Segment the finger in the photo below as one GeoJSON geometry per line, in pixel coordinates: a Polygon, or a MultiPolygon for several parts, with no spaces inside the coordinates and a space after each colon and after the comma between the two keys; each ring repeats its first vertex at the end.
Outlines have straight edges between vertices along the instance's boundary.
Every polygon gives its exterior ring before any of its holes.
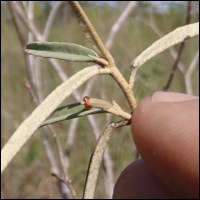
{"type": "Polygon", "coordinates": [[[185,94],[180,93],[168,92],[155,92],[152,97],[152,102],[177,102],[191,100],[197,100],[200,99],[196,96],[193,96],[185,94]]]}
{"type": "Polygon", "coordinates": [[[198,111],[198,100],[191,100],[179,102],[154,102],[154,104],[150,98],[142,102],[135,111],[133,116],[132,127],[133,138],[140,153],[145,162],[164,185],[165,185],[175,194],[180,195],[183,197],[187,197],[194,198],[198,196],[198,166],[199,158],[198,152],[199,144],[198,111]]]}
{"type": "Polygon", "coordinates": [[[116,199],[171,199],[173,196],[167,190],[152,173],[145,165],[143,160],[137,160],[125,168],[119,177],[115,185],[114,189],[113,198],[116,199]]]}

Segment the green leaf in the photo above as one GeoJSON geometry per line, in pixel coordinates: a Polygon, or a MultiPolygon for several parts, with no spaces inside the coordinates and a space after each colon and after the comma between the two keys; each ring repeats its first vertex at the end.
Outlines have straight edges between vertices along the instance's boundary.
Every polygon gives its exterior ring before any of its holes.
{"type": "Polygon", "coordinates": [[[97,53],[92,50],[80,45],[71,43],[47,42],[32,42],[34,43],[28,43],[26,46],[26,48],[25,52],[26,52],[33,55],[42,57],[53,58],[62,59],[70,61],[94,62],[96,61],[95,58],[99,58],[98,57],[97,53]]]}
{"type": "Polygon", "coordinates": [[[96,114],[105,113],[107,112],[97,108],[85,109],[85,107],[80,103],[73,103],[75,104],[71,104],[60,107],[55,110],[49,117],[49,118],[42,123],[41,127],[47,125],[61,121],[66,120],[67,120],[71,119],[88,115],[92,114],[96,114]]]}

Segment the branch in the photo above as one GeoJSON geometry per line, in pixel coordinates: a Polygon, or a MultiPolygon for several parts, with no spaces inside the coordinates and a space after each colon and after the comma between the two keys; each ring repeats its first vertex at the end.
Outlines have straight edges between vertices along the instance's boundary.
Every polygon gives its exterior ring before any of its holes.
{"type": "Polygon", "coordinates": [[[104,100],[92,98],[87,97],[87,99],[83,102],[81,103],[87,106],[86,108],[89,107],[93,107],[98,108],[113,114],[128,120],[131,118],[131,115],[123,110],[113,99],[112,103],[109,102],[104,100]]]}
{"type": "Polygon", "coordinates": [[[43,36],[42,37],[44,41],[48,38],[49,33],[53,23],[54,18],[55,18],[57,13],[59,10],[59,9],[64,2],[62,1],[57,1],[56,3],[55,1],[53,8],[52,8],[47,20],[43,33],[43,36]]]}
{"type": "Polygon", "coordinates": [[[178,64],[181,58],[183,50],[184,50],[185,42],[184,40],[180,45],[178,52],[178,54],[173,66],[171,71],[167,82],[163,88],[163,91],[167,91],[169,88],[171,84],[173,79],[178,66],[178,64]]]}
{"type": "Polygon", "coordinates": [[[82,28],[86,34],[86,38],[90,40],[88,41],[91,42],[96,50],[102,54],[105,59],[106,59],[109,63],[111,67],[114,63],[113,57],[112,56],[108,50],[107,50],[99,36],[84,11],[80,5],[77,1],[71,1],[69,2],[76,15],[77,18],[82,28]]]}
{"type": "MultiPolygon", "coordinates": [[[[173,79],[178,66],[178,64],[181,58],[181,56],[183,52],[185,45],[185,41],[183,41],[180,45],[178,52],[178,54],[173,66],[167,82],[165,86],[163,88],[164,91],[167,91],[169,88],[171,84],[173,79]]],[[[186,23],[184,24],[189,24],[191,20],[191,3],[192,2],[188,1],[187,12],[186,23]]]]}
{"type": "Polygon", "coordinates": [[[129,1],[127,5],[113,26],[111,30],[105,45],[108,48],[106,49],[110,49],[110,47],[111,47],[117,33],[120,29],[122,25],[133,9],[136,7],[137,3],[138,2],[133,1],[129,1]]]}
{"type": "Polygon", "coordinates": [[[37,29],[30,23],[29,22],[21,9],[17,4],[18,3],[11,1],[9,1],[7,2],[10,7],[10,8],[12,11],[13,12],[20,18],[22,22],[25,26],[26,27],[33,33],[34,37],[39,39],[40,41],[42,38],[37,29]]]}
{"type": "MultiPolygon", "coordinates": [[[[14,25],[16,31],[19,38],[20,43],[23,47],[26,43],[26,40],[24,36],[23,35],[22,30],[21,30],[19,25],[16,19],[15,18],[16,14],[14,5],[13,7],[11,2],[7,2],[8,8],[10,12],[10,14],[12,18],[14,25]]],[[[23,53],[25,54],[24,50],[23,53]]]]}
{"type": "Polygon", "coordinates": [[[186,89],[186,93],[190,95],[193,95],[193,93],[191,81],[191,76],[193,72],[198,65],[199,57],[199,50],[198,50],[193,59],[189,67],[188,68],[188,69],[184,77],[185,81],[186,89]]]}
{"type": "MultiPolygon", "coordinates": [[[[67,198],[72,199],[72,198],[75,199],[76,195],[75,191],[71,183],[71,182],[68,177],[67,170],[65,164],[64,153],[63,155],[62,145],[60,140],[60,136],[51,128],[51,130],[54,134],[54,138],[55,136],[58,151],[60,163],[62,170],[62,177],[64,178],[61,178],[59,177],[59,180],[63,180],[61,181],[64,182],[67,187],[69,191],[67,197],[67,198]]],[[[56,176],[57,178],[58,178],[58,176],[56,176]]],[[[55,174],[54,175],[55,177],[55,174]]]]}

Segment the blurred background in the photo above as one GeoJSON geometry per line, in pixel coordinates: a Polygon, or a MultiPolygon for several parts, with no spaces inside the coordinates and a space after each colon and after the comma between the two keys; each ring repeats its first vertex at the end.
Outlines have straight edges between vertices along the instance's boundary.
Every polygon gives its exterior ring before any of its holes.
{"type": "MultiPolygon", "coordinates": [[[[9,2],[1,1],[1,127],[1,148],[24,119],[33,111],[42,100],[62,82],[88,64],[84,63],[74,63],[65,61],[32,57],[24,54],[25,44],[32,41],[51,41],[76,43],[91,48],[68,2],[43,1],[9,2]]],[[[89,160],[96,143],[96,139],[110,121],[116,121],[120,118],[105,114],[100,114],[95,116],[83,117],[78,119],[60,122],[48,127],[39,129],[12,161],[1,177],[1,188],[4,198],[13,199],[44,199],[74,198],[70,188],[73,187],[77,198],[81,198],[89,160]],[[62,170],[60,163],[55,137],[55,133],[59,135],[64,155],[64,165],[67,177],[71,182],[71,186],[67,187],[60,179],[62,170]],[[51,175],[56,173],[57,177],[51,175]]],[[[85,1],[80,3],[102,39],[113,56],[117,65],[127,80],[131,71],[130,62],[155,41],[176,28],[199,20],[199,2],[195,1],[185,2],[179,1],[145,2],[111,1],[89,2],[85,1]]],[[[134,93],[138,101],[161,90],[185,93],[193,95],[199,95],[199,51],[199,38],[195,37],[171,48],[158,55],[142,66],[137,75],[134,93]]],[[[113,186],[121,171],[136,158],[136,150],[131,137],[130,125],[116,130],[110,142],[109,147],[105,154],[95,195],[96,198],[111,198],[113,186]]],[[[66,99],[63,105],[82,101],[83,96],[87,95],[96,98],[104,99],[109,101],[114,100],[128,112],[130,112],[123,94],[118,86],[110,76],[99,76],[93,78],[77,90],[71,97],[66,99]]]]}

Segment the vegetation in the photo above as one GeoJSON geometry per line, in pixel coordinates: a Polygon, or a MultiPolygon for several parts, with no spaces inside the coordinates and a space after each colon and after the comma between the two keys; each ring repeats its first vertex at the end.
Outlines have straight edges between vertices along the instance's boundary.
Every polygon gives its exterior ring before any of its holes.
{"type": "MultiPolygon", "coordinates": [[[[27,89],[24,79],[29,80],[28,76],[26,63],[24,55],[24,48],[21,47],[16,31],[7,9],[7,4],[1,4],[2,18],[2,59],[1,63],[2,67],[2,119],[2,147],[8,139],[10,135],[29,114],[34,110],[33,101],[33,96],[30,96],[30,89],[27,89]]],[[[15,158],[2,177],[2,189],[6,198],[59,198],[62,193],[58,189],[56,185],[57,180],[49,176],[52,172],[43,147],[40,129],[37,134],[34,135],[15,158]]],[[[110,51],[124,76],[128,79],[130,72],[130,61],[137,56],[161,36],[156,35],[149,22],[150,17],[156,25],[162,31],[164,35],[185,23],[186,6],[176,7],[168,9],[168,13],[162,14],[155,11],[152,13],[149,12],[150,5],[139,5],[124,22],[117,34],[110,51]]],[[[93,150],[96,144],[95,137],[91,134],[93,131],[86,118],[80,118],[72,145],[65,147],[70,133],[72,121],[64,121],[53,125],[54,130],[58,133],[67,154],[67,150],[70,146],[70,161],[69,175],[78,197],[82,195],[88,161],[93,150]]],[[[138,101],[158,90],[163,90],[173,66],[174,60],[170,55],[169,51],[165,51],[146,63],[141,70],[139,70],[134,88],[134,92],[138,101]]],[[[84,36],[68,4],[64,4],[56,16],[47,41],[66,42],[79,44],[91,48],[84,36]]],[[[117,130],[109,145],[110,154],[113,161],[115,181],[123,168],[130,162],[135,159],[135,149],[132,143],[130,132],[130,127],[125,127],[117,130]]],[[[104,42],[106,42],[112,27],[125,5],[121,2],[114,7],[106,5],[95,5],[86,3],[83,7],[89,18],[104,42]]],[[[127,104],[124,105],[125,100],[124,96],[114,81],[105,76],[98,76],[94,81],[82,86],[78,91],[82,96],[89,95],[89,96],[110,101],[113,99],[126,111],[130,109],[127,104]],[[85,88],[89,87],[92,83],[91,91],[86,94],[84,92],[85,88]]],[[[41,59],[41,63],[39,66],[41,73],[42,92],[45,97],[62,82],[46,59],[41,59]]],[[[198,37],[186,42],[181,61],[186,67],[190,65],[198,48],[198,37]]],[[[34,21],[39,31],[43,31],[50,9],[48,6],[44,8],[40,5],[36,4],[34,7],[34,21]]],[[[187,92],[184,80],[184,76],[178,69],[169,90],[179,92],[187,92]]],[[[74,63],[66,61],[58,61],[63,67],[65,73],[70,76],[88,64],[82,63],[74,63]]],[[[99,130],[102,131],[107,123],[112,119],[110,117],[102,114],[94,117],[99,130]]],[[[97,198],[106,198],[108,194],[104,192],[103,181],[102,175],[107,172],[102,170],[98,184],[96,195],[97,198]]],[[[191,80],[192,80],[193,95],[198,95],[198,73],[193,73],[191,80]]],[[[47,135],[55,155],[59,157],[57,152],[55,139],[50,132],[47,135]]],[[[81,98],[78,103],[73,97],[70,97],[62,104],[79,103],[83,100],[81,98]]],[[[21,24],[21,31],[26,37],[26,41],[28,41],[28,31],[21,24]]],[[[191,23],[196,21],[195,12],[190,22],[191,23]]],[[[112,121],[120,118],[113,117],[112,121]]],[[[175,47],[177,51],[179,47],[175,47]]],[[[59,159],[55,160],[59,163],[59,159]]]]}

